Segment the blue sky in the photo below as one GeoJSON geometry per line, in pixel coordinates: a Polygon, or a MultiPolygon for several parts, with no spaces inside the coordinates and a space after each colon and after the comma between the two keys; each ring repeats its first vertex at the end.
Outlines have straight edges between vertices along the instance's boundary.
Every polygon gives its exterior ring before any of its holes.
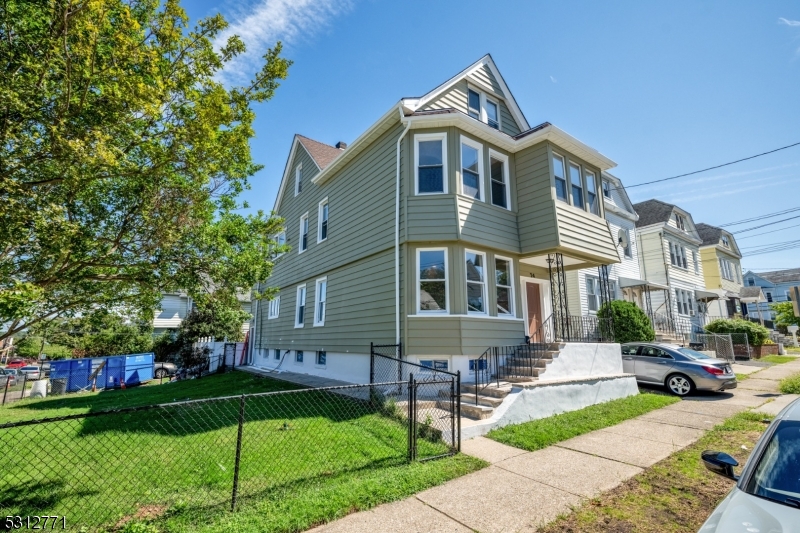
{"type": "MultiPolygon", "coordinates": [[[[255,70],[259,53],[279,39],[285,42],[285,56],[295,61],[288,77],[271,101],[257,107],[256,137],[252,142],[254,157],[265,168],[251,179],[252,189],[243,196],[252,208],[270,210],[273,205],[294,132],[328,143],[351,142],[402,97],[422,95],[485,54],[491,53],[531,125],[550,121],[618,162],[612,172],[624,181],[634,202],[654,198],[677,204],[691,212],[696,221],[718,225],[800,206],[800,146],[747,162],[658,185],[635,187],[631,185],[709,167],[800,141],[800,3],[795,1],[615,2],[576,2],[312,0],[185,0],[192,20],[220,12],[232,23],[231,30],[241,35],[254,53],[231,67],[225,78],[232,81],[255,70]]],[[[736,235],[742,249],[800,239],[799,218],[736,235]]],[[[759,270],[800,267],[800,247],[789,251],[744,257],[742,266],[759,270]]],[[[735,230],[800,215],[800,211],[728,229],[735,230]]]]}

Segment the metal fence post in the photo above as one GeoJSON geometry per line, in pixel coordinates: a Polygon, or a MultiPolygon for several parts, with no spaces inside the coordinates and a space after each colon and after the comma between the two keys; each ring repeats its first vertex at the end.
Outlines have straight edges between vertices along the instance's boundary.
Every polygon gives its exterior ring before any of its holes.
{"type": "Polygon", "coordinates": [[[370,383],[374,383],[374,366],[375,362],[374,351],[374,344],[372,341],[370,344],[370,383]]]}
{"type": "Polygon", "coordinates": [[[457,451],[460,452],[461,450],[461,396],[460,391],[461,377],[461,373],[458,369],[456,380],[457,397],[456,406],[457,433],[458,437],[457,451]]]}
{"type": "Polygon", "coordinates": [[[242,439],[246,397],[242,393],[240,400],[238,422],[238,427],[236,447],[235,461],[232,493],[231,512],[235,511],[235,509],[238,493],[238,487],[242,439]]]}
{"type": "Polygon", "coordinates": [[[23,378],[23,383],[20,395],[20,400],[23,400],[26,388],[28,378],[28,374],[26,373],[23,378]]]}
{"type": "Polygon", "coordinates": [[[451,425],[451,449],[456,448],[455,423],[455,405],[456,399],[455,378],[451,378],[451,399],[450,403],[451,425]]]}
{"type": "Polygon", "coordinates": [[[414,415],[413,382],[413,373],[410,373],[409,376],[407,396],[408,396],[408,414],[407,412],[408,420],[408,460],[413,461],[413,443],[414,423],[413,425],[414,415]]]}
{"type": "Polygon", "coordinates": [[[11,376],[7,375],[6,378],[6,383],[5,385],[2,403],[3,406],[6,402],[6,398],[9,386],[11,376]]]}

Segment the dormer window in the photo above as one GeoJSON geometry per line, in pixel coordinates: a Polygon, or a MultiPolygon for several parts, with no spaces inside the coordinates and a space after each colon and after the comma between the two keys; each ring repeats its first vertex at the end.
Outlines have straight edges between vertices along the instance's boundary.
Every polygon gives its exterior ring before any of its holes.
{"type": "Polygon", "coordinates": [[[721,239],[723,246],[727,247],[725,248],[730,248],[730,243],[728,237],[723,235],[721,239]]]}
{"type": "Polygon", "coordinates": [[[683,216],[677,213],[675,213],[675,217],[676,227],[682,231],[686,231],[685,224],[685,220],[683,216]]]}
{"type": "Polygon", "coordinates": [[[494,129],[500,129],[499,107],[498,103],[486,97],[486,95],[470,88],[467,95],[468,115],[471,117],[487,124],[494,129]]]}
{"type": "Polygon", "coordinates": [[[611,199],[611,189],[610,184],[609,182],[604,180],[602,183],[603,197],[611,199]]]}

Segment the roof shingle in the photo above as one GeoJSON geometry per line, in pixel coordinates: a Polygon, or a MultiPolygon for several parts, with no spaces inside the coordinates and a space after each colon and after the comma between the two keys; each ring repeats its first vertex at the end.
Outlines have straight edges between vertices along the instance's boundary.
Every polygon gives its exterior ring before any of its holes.
{"type": "Polygon", "coordinates": [[[699,223],[695,226],[703,245],[715,245],[719,243],[722,233],[722,229],[703,223],[699,223]]]}
{"type": "Polygon", "coordinates": [[[298,140],[303,146],[322,171],[343,151],[335,147],[320,142],[301,135],[297,134],[298,140]]]}
{"type": "Polygon", "coordinates": [[[795,269],[778,270],[780,271],[763,272],[757,273],[758,276],[772,283],[784,283],[797,281],[800,282],[800,268],[793,268],[795,269]]]}
{"type": "Polygon", "coordinates": [[[676,206],[654,199],[641,202],[633,205],[634,211],[639,215],[639,219],[636,223],[636,227],[643,227],[658,223],[668,222],[673,210],[676,206]]]}

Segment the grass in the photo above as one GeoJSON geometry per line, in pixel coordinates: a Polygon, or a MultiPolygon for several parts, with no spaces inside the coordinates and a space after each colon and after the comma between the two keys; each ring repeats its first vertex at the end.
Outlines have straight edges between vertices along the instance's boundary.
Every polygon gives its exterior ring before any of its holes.
{"type": "MultiPolygon", "coordinates": [[[[235,394],[296,390],[296,385],[239,372],[183,382],[20,402],[0,410],[0,422],[66,415],[184,400],[234,395],[229,399],[0,430],[0,445],[25,461],[11,460],[12,454],[0,455],[0,515],[59,514],[90,530],[122,530],[132,532],[299,531],[352,512],[404,497],[487,465],[482,461],[462,455],[423,463],[407,464],[407,427],[394,404],[379,404],[377,409],[369,402],[338,394],[311,390],[246,399],[236,513],[229,513],[241,400],[235,394]]],[[[428,439],[418,438],[418,456],[427,457],[446,452],[448,447],[431,431],[428,439]]]]}
{"type": "Polygon", "coordinates": [[[678,397],[649,393],[640,394],[591,406],[578,410],[520,424],[507,426],[492,431],[486,436],[507,445],[531,451],[542,449],[555,443],[593,431],[617,424],[621,422],[680,401],[678,397]]]}
{"type": "Polygon", "coordinates": [[[776,355],[769,355],[760,358],[759,361],[771,363],[776,364],[781,364],[799,360],[797,357],[776,355]]]}
{"type": "Polygon", "coordinates": [[[779,389],[781,393],[786,394],[800,394],[800,372],[784,379],[780,381],[779,385],[779,389]]]}
{"type": "Polygon", "coordinates": [[[737,381],[743,381],[749,378],[749,376],[751,375],[747,374],[736,373],[735,375],[737,379],[737,381]]]}
{"type": "Polygon", "coordinates": [[[702,451],[712,449],[729,453],[743,465],[758,438],[766,427],[763,414],[745,412],[734,416],[704,435],[698,442],[658,463],[614,489],[584,503],[572,512],[539,529],[538,533],[596,533],[612,531],[630,533],[693,533],[698,531],[702,524],[735,483],[709,472],[699,459],[702,451]]]}

